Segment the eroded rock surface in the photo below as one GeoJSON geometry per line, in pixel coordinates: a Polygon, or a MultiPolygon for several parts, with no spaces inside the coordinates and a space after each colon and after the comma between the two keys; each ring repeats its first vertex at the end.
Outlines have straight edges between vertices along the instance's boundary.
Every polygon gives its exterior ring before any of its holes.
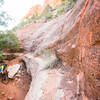
{"type": "Polygon", "coordinates": [[[35,57],[34,57],[29,54],[28,53],[25,57],[25,61],[27,65],[27,69],[30,74],[31,72],[32,77],[32,81],[30,87],[30,89],[25,99],[26,100],[76,100],[81,97],[77,95],[77,91],[80,91],[78,90],[77,89],[77,83],[76,74],[73,72],[75,72],[75,68],[72,68],[68,66],[64,65],[60,62],[61,63],[57,64],[58,61],[56,57],[52,57],[49,59],[48,60],[48,56],[45,56],[44,58],[43,53],[41,56],[35,57]],[[55,65],[56,63],[56,67],[55,65]],[[51,59],[52,58],[54,59],[51,59]]]}

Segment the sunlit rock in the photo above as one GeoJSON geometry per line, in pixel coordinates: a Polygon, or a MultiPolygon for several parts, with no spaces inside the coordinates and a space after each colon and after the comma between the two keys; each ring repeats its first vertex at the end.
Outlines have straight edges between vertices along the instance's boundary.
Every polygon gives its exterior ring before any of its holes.
{"type": "Polygon", "coordinates": [[[15,74],[19,71],[20,67],[20,65],[18,64],[14,64],[16,65],[9,66],[7,69],[8,73],[8,77],[11,78],[13,78],[15,74]]]}

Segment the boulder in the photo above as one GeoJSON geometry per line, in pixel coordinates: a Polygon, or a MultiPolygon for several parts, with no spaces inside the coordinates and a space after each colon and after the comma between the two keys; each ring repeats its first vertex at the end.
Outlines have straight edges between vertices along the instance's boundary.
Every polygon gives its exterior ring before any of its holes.
{"type": "Polygon", "coordinates": [[[19,71],[20,67],[20,65],[18,64],[14,64],[16,65],[9,66],[7,69],[8,73],[8,77],[12,79],[17,72],[19,71]]]}

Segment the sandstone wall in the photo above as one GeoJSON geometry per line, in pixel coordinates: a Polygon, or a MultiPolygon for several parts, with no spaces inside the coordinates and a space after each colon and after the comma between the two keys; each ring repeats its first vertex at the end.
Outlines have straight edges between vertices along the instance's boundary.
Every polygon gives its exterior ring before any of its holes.
{"type": "Polygon", "coordinates": [[[88,96],[88,100],[99,100],[100,98],[100,5],[100,0],[78,0],[74,8],[73,8],[65,14],[60,16],[57,18],[49,22],[45,23],[36,31],[27,38],[26,37],[26,42],[25,44],[23,43],[25,49],[30,50],[33,54],[33,60],[29,59],[36,65],[32,64],[31,68],[37,68],[36,66],[40,67],[39,66],[39,62],[34,62],[34,57],[38,57],[42,59],[42,56],[43,52],[38,52],[41,51],[41,48],[45,48],[49,50],[53,50],[55,52],[56,56],[61,62],[57,68],[61,70],[61,74],[57,69],[50,70],[52,69],[41,71],[37,74],[35,80],[36,78],[35,84],[33,80],[31,86],[36,86],[39,90],[35,88],[31,88],[28,95],[27,94],[26,100],[30,100],[28,99],[29,95],[33,96],[35,99],[35,94],[38,97],[34,100],[41,100],[41,99],[38,98],[46,98],[42,100],[87,100],[86,96],[87,98],[88,96]],[[45,77],[44,81],[41,82],[41,75],[45,77]],[[43,92],[39,92],[41,94],[43,95],[39,95],[38,96],[38,91],[42,91],[43,92]],[[60,81],[58,83],[57,78],[57,76],[59,81],[59,77],[60,77],[60,81]],[[40,82],[39,88],[36,83],[39,83],[40,82]],[[67,86],[68,87],[73,87],[69,89],[70,90],[69,92],[67,86]],[[70,75],[76,77],[72,77],[69,79],[70,75]],[[38,56],[34,56],[34,53],[38,54],[36,55],[38,56]],[[53,73],[48,75],[47,73],[53,73]],[[55,95],[57,98],[54,99],[55,95]],[[69,84],[72,82],[74,84],[69,84]],[[54,84],[50,86],[51,85],[49,83],[54,84]],[[74,87],[78,87],[76,88],[72,89],[74,87]],[[72,74],[70,73],[74,73],[74,75],[72,74]],[[71,69],[76,68],[73,70],[71,69]],[[61,77],[59,75],[60,73],[61,77]],[[69,68],[70,70],[67,69],[69,68]],[[48,98],[51,97],[53,98],[48,98]]]}

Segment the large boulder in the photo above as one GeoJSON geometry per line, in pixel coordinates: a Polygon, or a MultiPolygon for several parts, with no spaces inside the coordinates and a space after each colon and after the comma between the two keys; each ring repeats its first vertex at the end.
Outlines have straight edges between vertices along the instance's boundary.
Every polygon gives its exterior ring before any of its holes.
{"type": "Polygon", "coordinates": [[[14,76],[15,75],[16,75],[20,68],[20,64],[14,64],[16,65],[9,66],[7,69],[8,73],[8,76],[11,80],[14,76]]]}

